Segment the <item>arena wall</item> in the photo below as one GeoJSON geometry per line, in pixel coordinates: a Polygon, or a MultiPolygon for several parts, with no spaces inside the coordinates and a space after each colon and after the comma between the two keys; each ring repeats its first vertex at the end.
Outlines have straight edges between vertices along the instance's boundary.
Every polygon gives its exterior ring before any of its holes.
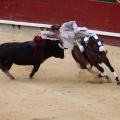
{"type": "MultiPolygon", "coordinates": [[[[52,24],[59,23],[57,24],[61,24],[66,21],[75,20],[78,24],[80,26],[85,26],[90,29],[95,30],[111,32],[116,33],[120,33],[120,25],[119,27],[120,21],[120,17],[119,13],[120,5],[119,3],[99,2],[94,0],[63,0],[65,1],[57,0],[10,0],[0,0],[0,12],[1,10],[0,16],[0,20],[5,20],[16,21],[33,23],[52,24]]],[[[119,36],[114,37],[116,36],[111,37],[112,35],[107,37],[106,35],[101,35],[100,33],[100,37],[101,37],[105,43],[110,44],[120,45],[120,42],[116,42],[116,40],[119,41],[119,36]],[[106,36],[108,39],[110,40],[106,40],[106,36]]]]}

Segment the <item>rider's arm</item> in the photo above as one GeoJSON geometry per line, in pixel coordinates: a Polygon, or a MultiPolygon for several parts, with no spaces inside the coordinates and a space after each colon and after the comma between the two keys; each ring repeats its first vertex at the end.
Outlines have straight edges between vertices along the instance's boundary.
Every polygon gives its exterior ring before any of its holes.
{"type": "Polygon", "coordinates": [[[40,31],[39,33],[42,35],[44,35],[48,37],[55,38],[57,37],[55,33],[50,31],[40,31]]]}
{"type": "Polygon", "coordinates": [[[56,34],[50,31],[41,31],[40,33],[43,35],[47,35],[45,36],[50,35],[48,36],[52,35],[56,34]]]}

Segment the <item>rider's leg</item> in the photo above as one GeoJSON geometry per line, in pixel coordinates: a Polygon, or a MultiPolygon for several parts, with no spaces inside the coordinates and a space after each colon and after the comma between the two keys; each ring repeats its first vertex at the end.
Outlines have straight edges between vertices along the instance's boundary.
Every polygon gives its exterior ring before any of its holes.
{"type": "Polygon", "coordinates": [[[90,63],[87,56],[83,46],[80,44],[82,40],[82,38],[86,37],[84,36],[89,36],[89,33],[88,33],[84,31],[79,31],[78,34],[77,33],[74,37],[75,42],[79,48],[86,62],[86,65],[89,70],[91,67],[90,63]]]}
{"type": "Polygon", "coordinates": [[[86,65],[88,69],[92,67],[91,66],[88,58],[83,46],[81,45],[80,44],[79,48],[86,62],[86,65]]]}
{"type": "Polygon", "coordinates": [[[77,41],[75,41],[79,48],[86,62],[86,64],[87,68],[91,68],[91,65],[90,64],[87,56],[83,46],[76,40],[77,41]]]}

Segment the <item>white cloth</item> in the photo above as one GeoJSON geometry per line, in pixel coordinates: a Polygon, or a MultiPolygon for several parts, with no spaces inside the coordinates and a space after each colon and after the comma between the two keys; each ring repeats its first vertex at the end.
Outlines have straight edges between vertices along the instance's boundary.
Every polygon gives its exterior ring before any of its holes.
{"type": "Polygon", "coordinates": [[[89,39],[89,37],[85,37],[84,40],[85,43],[88,43],[89,39]]]}
{"type": "Polygon", "coordinates": [[[99,49],[100,52],[105,51],[105,50],[104,46],[100,46],[99,49]]]}
{"type": "MultiPolygon", "coordinates": [[[[67,34],[68,35],[63,36],[65,35],[61,36],[63,35],[59,35],[60,39],[63,41],[64,45],[71,49],[72,51],[74,47],[74,42],[73,37],[67,34]]],[[[59,34],[60,34],[60,33],[59,32],[59,34]]]]}
{"type": "Polygon", "coordinates": [[[43,35],[47,35],[45,36],[50,35],[52,35],[56,34],[50,31],[41,31],[42,36],[43,35]]]}
{"type": "Polygon", "coordinates": [[[101,46],[102,46],[102,44],[99,40],[98,45],[101,46]]]}
{"type": "Polygon", "coordinates": [[[98,36],[95,34],[91,34],[91,36],[92,36],[96,39],[98,39],[98,36]]]}
{"type": "Polygon", "coordinates": [[[78,27],[75,21],[68,21],[70,22],[66,22],[62,24],[60,28],[60,32],[64,32],[62,31],[66,32],[65,31],[69,32],[73,32],[76,33],[80,31],[84,31],[89,30],[85,27],[78,27]]]}
{"type": "Polygon", "coordinates": [[[84,47],[81,45],[80,44],[79,48],[81,52],[85,51],[84,47]]]}

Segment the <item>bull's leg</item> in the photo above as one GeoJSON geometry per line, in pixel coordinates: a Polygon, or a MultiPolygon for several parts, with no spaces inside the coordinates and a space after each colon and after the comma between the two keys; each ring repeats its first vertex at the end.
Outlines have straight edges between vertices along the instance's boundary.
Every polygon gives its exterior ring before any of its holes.
{"type": "Polygon", "coordinates": [[[9,72],[9,70],[11,67],[13,63],[9,61],[7,61],[1,62],[0,60],[0,67],[5,74],[11,79],[13,80],[14,78],[9,72]]]}
{"type": "Polygon", "coordinates": [[[104,77],[108,80],[110,80],[110,79],[106,73],[105,73],[103,68],[97,64],[93,64],[101,73],[100,72],[99,77],[104,77]]]}
{"type": "Polygon", "coordinates": [[[114,69],[110,63],[107,57],[106,61],[103,62],[106,64],[106,65],[110,70],[113,74],[115,81],[116,79],[117,85],[120,85],[120,81],[115,71],[114,70],[114,69]]]}
{"type": "Polygon", "coordinates": [[[4,71],[4,72],[10,79],[14,80],[15,78],[10,74],[8,70],[4,71]]]}
{"type": "Polygon", "coordinates": [[[32,71],[29,76],[31,78],[31,80],[34,75],[38,70],[40,66],[40,64],[36,64],[35,66],[34,64],[34,67],[32,71]]]}

